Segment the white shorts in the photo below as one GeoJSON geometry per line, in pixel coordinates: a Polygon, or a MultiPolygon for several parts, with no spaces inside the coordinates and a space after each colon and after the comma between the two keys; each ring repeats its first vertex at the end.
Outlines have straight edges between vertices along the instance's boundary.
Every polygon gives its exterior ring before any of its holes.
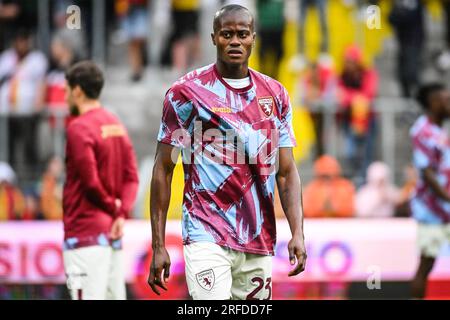
{"type": "Polygon", "coordinates": [[[419,223],[418,228],[418,235],[417,239],[419,248],[422,255],[435,258],[439,256],[440,251],[445,243],[450,243],[450,224],[443,225],[435,224],[427,224],[419,223]]]}
{"type": "Polygon", "coordinates": [[[114,250],[108,246],[91,246],[82,248],[63,251],[64,266],[67,280],[67,286],[73,300],[122,300],[126,299],[126,294],[124,270],[121,250],[114,250]]]}
{"type": "Polygon", "coordinates": [[[271,280],[272,272],[272,257],[245,253],[226,248],[210,242],[196,242],[184,246],[184,254],[186,265],[186,278],[190,296],[195,300],[245,300],[249,299],[268,300],[272,298],[272,284],[271,280]]]}

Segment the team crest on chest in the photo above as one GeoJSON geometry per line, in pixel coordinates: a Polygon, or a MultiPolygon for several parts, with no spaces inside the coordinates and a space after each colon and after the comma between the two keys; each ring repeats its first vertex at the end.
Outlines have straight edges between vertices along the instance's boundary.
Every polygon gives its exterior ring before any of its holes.
{"type": "Polygon", "coordinates": [[[273,111],[273,106],[274,104],[273,97],[269,96],[270,97],[264,97],[258,98],[258,103],[260,107],[264,114],[268,117],[272,115],[273,111]]]}
{"type": "Polygon", "coordinates": [[[209,291],[213,288],[215,280],[215,276],[213,270],[211,269],[209,269],[196,274],[197,281],[200,286],[204,289],[208,291],[209,291]]]}

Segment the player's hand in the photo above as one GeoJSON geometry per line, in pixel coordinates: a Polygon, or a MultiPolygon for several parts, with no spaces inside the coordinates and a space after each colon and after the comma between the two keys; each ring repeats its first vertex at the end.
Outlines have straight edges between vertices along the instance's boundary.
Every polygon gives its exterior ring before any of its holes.
{"type": "Polygon", "coordinates": [[[118,214],[122,206],[122,203],[120,199],[118,198],[116,199],[115,200],[115,204],[116,208],[115,210],[115,214],[118,214]]]}
{"type": "Polygon", "coordinates": [[[116,240],[122,238],[123,236],[123,230],[125,222],[125,220],[123,217],[119,217],[117,218],[116,218],[112,225],[110,233],[110,237],[112,240],[116,240]]]}
{"type": "Polygon", "coordinates": [[[303,237],[293,237],[288,244],[289,257],[290,263],[293,267],[293,265],[297,264],[294,269],[290,271],[288,275],[289,277],[297,275],[305,270],[307,255],[303,237]]]}
{"type": "Polygon", "coordinates": [[[148,279],[148,283],[153,291],[158,295],[160,295],[159,287],[167,291],[167,286],[168,280],[170,273],[170,266],[171,264],[169,254],[165,248],[158,248],[153,250],[153,255],[148,279]],[[161,278],[163,273],[163,279],[161,278]]]}

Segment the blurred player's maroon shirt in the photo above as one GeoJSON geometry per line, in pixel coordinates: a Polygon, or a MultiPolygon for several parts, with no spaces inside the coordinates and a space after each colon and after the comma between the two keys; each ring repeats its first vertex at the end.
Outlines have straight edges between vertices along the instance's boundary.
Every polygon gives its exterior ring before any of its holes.
{"type": "Polygon", "coordinates": [[[67,174],[63,198],[65,239],[72,238],[82,239],[95,237],[104,234],[108,235],[115,217],[120,216],[126,217],[127,213],[133,208],[138,186],[138,178],[134,151],[126,130],[117,118],[111,113],[103,108],[96,108],[81,115],[72,121],[68,127],[67,132],[66,159],[66,170],[67,174]],[[122,203],[121,211],[116,212],[115,198],[121,199],[122,203]]]}

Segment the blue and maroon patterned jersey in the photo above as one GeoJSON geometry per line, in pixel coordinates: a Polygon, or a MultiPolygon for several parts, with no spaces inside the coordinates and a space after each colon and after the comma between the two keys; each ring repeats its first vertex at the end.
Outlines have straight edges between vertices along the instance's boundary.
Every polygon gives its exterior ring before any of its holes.
{"type": "Polygon", "coordinates": [[[435,172],[437,181],[450,193],[450,141],[446,131],[442,128],[431,122],[427,116],[423,115],[415,122],[410,131],[413,144],[413,164],[420,174],[417,183],[415,193],[410,202],[412,212],[415,219],[422,223],[435,224],[446,223],[450,223],[450,204],[439,198],[426,184],[423,178],[421,171],[426,168],[431,167],[435,172]]]}
{"type": "Polygon", "coordinates": [[[209,241],[239,251],[263,255],[273,255],[276,238],[276,227],[274,209],[274,193],[277,155],[279,147],[294,147],[296,143],[292,127],[292,110],[286,89],[278,82],[262,74],[250,69],[250,86],[239,89],[233,88],[221,77],[214,64],[193,71],[177,81],[166,94],[158,141],[181,148],[185,178],[183,205],[183,238],[185,244],[200,241],[209,241]]]}

